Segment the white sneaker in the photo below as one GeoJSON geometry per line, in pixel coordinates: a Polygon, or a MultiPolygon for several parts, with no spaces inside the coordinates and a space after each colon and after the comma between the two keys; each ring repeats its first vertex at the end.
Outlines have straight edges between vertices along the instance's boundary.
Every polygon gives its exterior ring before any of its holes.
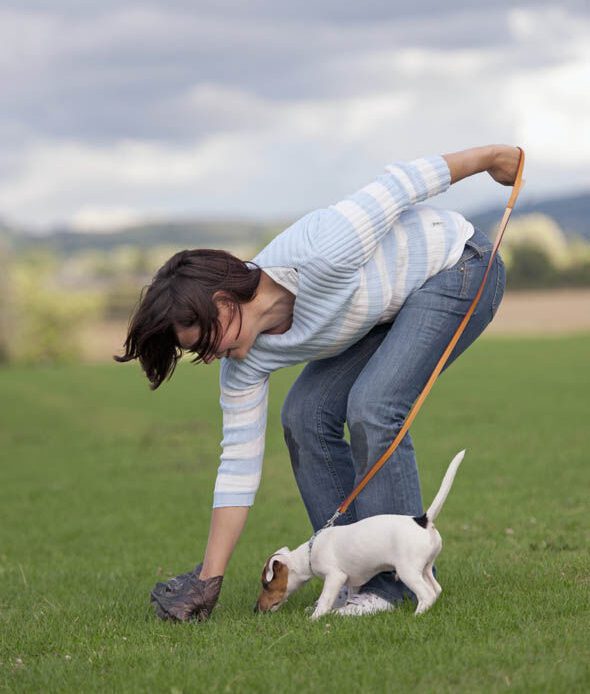
{"type": "Polygon", "coordinates": [[[332,609],[337,609],[343,607],[347,602],[350,597],[352,597],[352,593],[349,592],[348,586],[343,586],[339,591],[338,595],[335,601],[332,609]]]}
{"type": "Polygon", "coordinates": [[[349,598],[344,606],[334,610],[335,613],[343,616],[358,616],[393,610],[396,607],[391,603],[377,595],[369,592],[354,594],[349,598]]]}
{"type": "MultiPolygon", "coordinates": [[[[343,586],[339,591],[339,592],[332,608],[332,611],[345,606],[349,598],[352,597],[352,594],[349,595],[349,590],[347,586],[343,586]]],[[[305,608],[305,613],[313,613],[317,606],[318,601],[315,601],[315,603],[305,608]]]]}

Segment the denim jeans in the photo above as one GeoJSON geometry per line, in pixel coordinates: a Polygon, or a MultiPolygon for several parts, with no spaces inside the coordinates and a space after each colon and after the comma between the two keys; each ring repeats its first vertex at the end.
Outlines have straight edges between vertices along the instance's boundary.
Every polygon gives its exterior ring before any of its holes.
{"type": "MultiPolygon", "coordinates": [[[[378,325],[344,352],[334,357],[310,362],[290,389],[282,410],[282,423],[295,477],[314,531],[322,527],[370,467],[390,445],[477,292],[490,256],[492,245],[485,234],[478,230],[467,242],[462,256],[454,266],[433,276],[408,297],[392,323],[378,325]],[[349,426],[350,444],[344,439],[344,422],[349,426]]],[[[379,514],[400,514],[421,515],[423,511],[419,479],[412,440],[409,432],[390,458],[337,523],[346,524],[379,514]]],[[[479,336],[494,316],[504,293],[505,275],[502,260],[497,255],[477,308],[450,357],[447,366],[479,336]]],[[[391,573],[380,573],[362,588],[393,602],[413,594],[391,573]]]]}

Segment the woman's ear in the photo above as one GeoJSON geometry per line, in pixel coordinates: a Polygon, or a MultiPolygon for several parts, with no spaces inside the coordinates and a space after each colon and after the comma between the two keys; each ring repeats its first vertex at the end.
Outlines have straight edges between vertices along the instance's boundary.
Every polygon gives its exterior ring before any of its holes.
{"type": "Polygon", "coordinates": [[[213,302],[219,307],[220,304],[225,306],[230,307],[235,303],[230,296],[226,291],[222,290],[218,290],[213,293],[212,298],[213,302]]]}
{"type": "Polygon", "coordinates": [[[218,313],[218,317],[222,310],[228,307],[227,295],[221,290],[217,290],[212,296],[212,300],[216,308],[218,313]]]}
{"type": "Polygon", "coordinates": [[[227,301],[227,294],[222,290],[218,290],[214,292],[212,296],[212,300],[216,303],[224,301],[227,301]]]}
{"type": "Polygon", "coordinates": [[[232,298],[224,290],[218,290],[212,295],[212,299],[216,306],[219,315],[218,317],[224,316],[224,320],[229,324],[234,318],[235,314],[239,312],[238,306],[232,298]]]}

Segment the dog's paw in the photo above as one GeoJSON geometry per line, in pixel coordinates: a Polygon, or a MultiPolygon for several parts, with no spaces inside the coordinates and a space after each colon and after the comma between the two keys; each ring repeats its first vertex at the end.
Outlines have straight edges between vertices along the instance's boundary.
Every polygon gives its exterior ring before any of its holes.
{"type": "Polygon", "coordinates": [[[434,603],[434,600],[433,602],[427,603],[419,603],[417,608],[414,613],[415,617],[425,613],[426,612],[431,608],[434,603]]]}

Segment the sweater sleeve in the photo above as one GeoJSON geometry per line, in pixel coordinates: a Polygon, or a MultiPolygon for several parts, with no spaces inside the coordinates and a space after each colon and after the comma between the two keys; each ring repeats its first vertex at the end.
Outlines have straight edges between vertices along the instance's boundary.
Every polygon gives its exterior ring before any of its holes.
{"type": "Polygon", "coordinates": [[[386,167],[387,172],[351,196],[319,212],[313,237],[314,244],[320,255],[333,265],[355,269],[361,266],[371,257],[380,241],[392,228],[397,218],[409,207],[424,200],[447,190],[450,184],[450,172],[447,164],[442,156],[438,156],[417,159],[411,162],[398,162],[386,167]]]}
{"type": "Polygon", "coordinates": [[[255,385],[244,388],[236,388],[228,383],[227,375],[230,366],[224,358],[220,372],[220,402],[223,413],[223,434],[221,459],[215,486],[213,507],[238,506],[251,506],[260,483],[264,451],[268,398],[268,376],[255,385]]]}

